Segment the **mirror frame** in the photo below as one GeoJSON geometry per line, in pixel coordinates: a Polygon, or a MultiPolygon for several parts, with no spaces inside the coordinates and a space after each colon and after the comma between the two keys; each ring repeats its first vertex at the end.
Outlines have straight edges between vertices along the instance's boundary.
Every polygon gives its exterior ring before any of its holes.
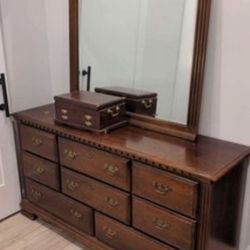
{"type": "MultiPolygon", "coordinates": [[[[170,135],[193,141],[197,139],[201,106],[202,93],[204,76],[207,46],[209,26],[211,6],[211,0],[198,0],[197,19],[195,37],[194,51],[192,73],[190,91],[187,126],[173,122],[167,121],[132,113],[128,113],[130,124],[143,128],[170,135]]],[[[74,91],[79,90],[79,0],[69,0],[69,26],[70,48],[70,91],[74,91]]]]}

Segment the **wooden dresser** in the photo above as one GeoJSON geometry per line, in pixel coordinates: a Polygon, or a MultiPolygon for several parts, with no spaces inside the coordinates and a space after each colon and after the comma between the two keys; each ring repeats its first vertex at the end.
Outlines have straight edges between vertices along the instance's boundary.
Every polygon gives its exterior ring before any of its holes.
{"type": "Polygon", "coordinates": [[[91,249],[146,250],[216,250],[237,249],[243,197],[247,165],[247,161],[250,151],[248,147],[214,139],[200,136],[197,143],[187,141],[130,126],[118,129],[110,134],[99,135],[54,124],[54,105],[48,105],[15,114],[15,129],[22,195],[22,213],[33,219],[39,217],[63,229],[91,249]]]}

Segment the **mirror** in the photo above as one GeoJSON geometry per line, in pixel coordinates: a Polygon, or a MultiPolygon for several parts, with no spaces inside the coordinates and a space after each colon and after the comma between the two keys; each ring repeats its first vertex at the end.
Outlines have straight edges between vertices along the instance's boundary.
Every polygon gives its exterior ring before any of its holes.
{"type": "MultiPolygon", "coordinates": [[[[143,91],[157,94],[157,108],[155,116],[160,119],[171,121],[186,125],[187,123],[194,45],[195,32],[197,12],[197,0],[86,0],[81,0],[79,10],[80,40],[80,71],[87,69],[90,64],[91,68],[91,91],[103,87],[120,87],[143,91]]],[[[80,83],[80,89],[86,89],[87,85],[86,77],[81,76],[80,83]]]]}
{"type": "Polygon", "coordinates": [[[97,89],[103,91],[112,90],[115,95],[123,95],[128,98],[138,98],[142,93],[148,97],[140,99],[146,108],[151,107],[155,100],[155,111],[146,113],[128,110],[130,117],[130,122],[135,125],[165,133],[175,135],[189,139],[194,140],[198,130],[198,126],[205,58],[211,0],[72,0],[70,4],[70,31],[71,53],[71,90],[81,89],[93,91],[97,89]]]}

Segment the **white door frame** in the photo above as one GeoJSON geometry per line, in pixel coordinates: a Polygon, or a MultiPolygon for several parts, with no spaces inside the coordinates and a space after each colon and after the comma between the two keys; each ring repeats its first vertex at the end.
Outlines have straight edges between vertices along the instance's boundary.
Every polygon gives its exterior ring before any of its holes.
{"type": "MultiPolygon", "coordinates": [[[[15,147],[15,143],[13,129],[11,119],[6,117],[4,112],[0,112],[0,199],[1,203],[0,210],[0,220],[1,220],[16,212],[20,210],[19,204],[21,198],[17,164],[15,147]]],[[[6,76],[6,69],[4,57],[4,49],[1,28],[0,26],[0,73],[4,73],[6,76]]],[[[2,89],[0,89],[0,103],[3,103],[2,93],[2,89]]]]}

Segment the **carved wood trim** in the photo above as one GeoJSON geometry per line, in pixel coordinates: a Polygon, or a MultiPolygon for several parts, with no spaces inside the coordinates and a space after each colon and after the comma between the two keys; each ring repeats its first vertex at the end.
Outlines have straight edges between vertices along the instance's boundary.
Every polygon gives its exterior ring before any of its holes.
{"type": "MultiPolygon", "coordinates": [[[[186,139],[191,141],[195,141],[197,137],[199,122],[201,104],[202,90],[205,66],[206,53],[209,24],[211,4],[211,0],[199,0],[197,16],[197,21],[195,39],[195,44],[192,77],[191,82],[188,117],[187,125],[185,126],[171,122],[163,121],[149,117],[142,118],[141,116],[130,114],[130,123],[136,126],[162,133],[186,139]]],[[[69,0],[70,28],[70,77],[70,91],[79,90],[79,43],[78,36],[79,38],[78,7],[78,0],[69,0]]]]}
{"type": "Polygon", "coordinates": [[[187,172],[182,170],[179,170],[173,167],[155,162],[147,158],[144,158],[136,154],[129,153],[110,147],[103,145],[99,143],[81,138],[58,130],[47,127],[29,120],[20,119],[21,123],[44,131],[47,132],[52,133],[65,138],[73,140],[77,142],[85,144],[98,149],[120,156],[124,157],[143,163],[168,171],[172,173],[192,179],[198,181],[202,181],[206,182],[208,181],[206,178],[198,177],[187,172]]]}
{"type": "Polygon", "coordinates": [[[212,193],[212,189],[211,184],[209,184],[205,183],[201,184],[201,191],[200,202],[197,204],[201,204],[201,206],[199,209],[199,223],[197,227],[197,237],[196,235],[197,240],[197,244],[196,249],[205,250],[206,250],[208,236],[210,224],[209,223],[211,203],[212,193]]]}

